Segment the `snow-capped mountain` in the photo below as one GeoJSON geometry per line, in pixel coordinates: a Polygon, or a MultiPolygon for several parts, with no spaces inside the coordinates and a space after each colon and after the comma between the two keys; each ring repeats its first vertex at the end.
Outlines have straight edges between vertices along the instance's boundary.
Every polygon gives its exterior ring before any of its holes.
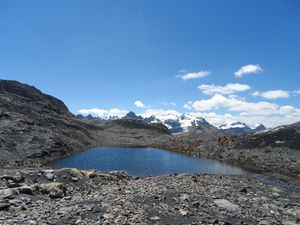
{"type": "Polygon", "coordinates": [[[261,124],[256,124],[252,126],[238,121],[233,121],[216,127],[211,124],[203,118],[196,113],[185,113],[181,114],[175,111],[171,110],[156,110],[154,111],[148,110],[146,114],[138,115],[131,111],[121,116],[117,116],[116,114],[107,114],[104,118],[100,117],[96,117],[89,114],[85,116],[81,114],[77,115],[77,117],[82,118],[93,120],[97,119],[108,120],[125,119],[138,120],[142,120],[147,123],[161,123],[165,125],[173,133],[177,133],[191,131],[201,132],[206,130],[213,129],[219,129],[226,133],[231,134],[242,134],[253,133],[267,129],[261,124]]]}
{"type": "Polygon", "coordinates": [[[234,134],[242,134],[253,133],[267,129],[261,124],[255,124],[255,125],[251,127],[248,125],[244,123],[237,121],[232,121],[225,124],[219,126],[218,128],[221,130],[222,130],[227,133],[234,134]]]}
{"type": "Polygon", "coordinates": [[[216,128],[210,124],[203,118],[194,113],[183,113],[185,114],[174,115],[174,114],[166,115],[161,115],[155,116],[157,115],[152,115],[151,117],[145,118],[144,119],[145,122],[149,122],[151,123],[156,122],[160,122],[162,123],[170,129],[172,133],[186,132],[190,130],[195,129],[199,131],[202,131],[207,129],[216,128]]]}

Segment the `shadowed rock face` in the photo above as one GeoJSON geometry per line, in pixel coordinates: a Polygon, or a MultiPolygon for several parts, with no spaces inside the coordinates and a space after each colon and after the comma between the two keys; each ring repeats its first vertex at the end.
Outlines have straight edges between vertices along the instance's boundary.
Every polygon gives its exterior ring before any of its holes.
{"type": "Polygon", "coordinates": [[[291,125],[283,126],[269,130],[260,132],[240,138],[237,142],[235,148],[247,148],[245,149],[259,148],[274,147],[272,148],[280,147],[284,147],[292,149],[300,150],[300,122],[291,125]]]}
{"type": "Polygon", "coordinates": [[[39,161],[43,162],[72,154],[90,147],[97,146],[149,146],[159,142],[162,145],[169,142],[171,138],[168,129],[162,125],[155,125],[147,124],[141,121],[129,121],[125,120],[119,121],[92,121],[82,120],[71,114],[63,102],[51,96],[44,94],[35,88],[15,81],[6,81],[0,80],[0,151],[1,157],[0,166],[12,167],[35,163],[39,161]]]}
{"type": "Polygon", "coordinates": [[[7,80],[0,80],[0,91],[9,93],[25,97],[34,101],[39,102],[37,101],[42,102],[45,104],[47,104],[54,109],[58,109],[66,113],[70,112],[69,111],[65,104],[60,100],[52,96],[43,93],[39,90],[32,86],[15,81],[7,80]]]}

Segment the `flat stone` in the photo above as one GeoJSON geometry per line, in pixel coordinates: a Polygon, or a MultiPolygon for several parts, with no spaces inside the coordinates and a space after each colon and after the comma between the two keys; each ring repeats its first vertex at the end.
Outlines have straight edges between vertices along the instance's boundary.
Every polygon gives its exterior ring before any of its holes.
{"type": "Polygon", "coordinates": [[[10,197],[14,195],[18,195],[19,194],[19,190],[16,188],[7,188],[9,189],[4,189],[0,190],[0,197],[2,198],[6,198],[10,197]]]}
{"type": "Polygon", "coordinates": [[[217,199],[213,202],[215,202],[215,204],[222,208],[224,208],[230,211],[240,210],[238,209],[240,209],[238,205],[236,205],[225,199],[217,199]]]}

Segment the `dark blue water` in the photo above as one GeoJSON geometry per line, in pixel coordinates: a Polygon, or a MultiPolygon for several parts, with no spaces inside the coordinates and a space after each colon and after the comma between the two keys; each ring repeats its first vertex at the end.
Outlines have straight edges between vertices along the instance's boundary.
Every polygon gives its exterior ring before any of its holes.
{"type": "Polygon", "coordinates": [[[85,170],[94,169],[100,171],[107,172],[115,170],[126,170],[130,175],[137,176],[162,175],[174,173],[197,173],[220,174],[240,174],[244,173],[240,168],[233,167],[219,161],[203,159],[195,157],[192,157],[169,151],[151,148],[132,148],[100,147],[96,148],[93,148],[79,154],[56,161],[50,165],[57,168],[72,167],[85,170]]]}

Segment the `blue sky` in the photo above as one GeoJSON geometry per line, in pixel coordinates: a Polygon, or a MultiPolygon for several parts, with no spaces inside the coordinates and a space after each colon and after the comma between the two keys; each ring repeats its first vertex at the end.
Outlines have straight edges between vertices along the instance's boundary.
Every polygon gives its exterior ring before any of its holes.
{"type": "MultiPolygon", "coordinates": [[[[119,1],[109,0],[88,1],[68,0],[59,1],[49,0],[21,1],[1,0],[0,8],[0,78],[18,80],[35,86],[45,92],[63,100],[72,112],[76,113],[80,110],[95,108],[108,110],[114,108],[122,110],[131,110],[141,113],[151,110],[174,110],[178,112],[197,112],[201,115],[209,117],[213,115],[221,120],[230,113],[229,119],[238,119],[247,122],[255,122],[268,119],[267,125],[272,126],[296,121],[300,116],[300,96],[298,92],[300,85],[299,63],[300,57],[300,2],[296,0],[254,0],[250,1],[192,0],[154,0],[150,1],[136,0],[119,1]],[[205,74],[209,75],[193,79],[182,79],[185,74],[205,74]],[[246,65],[250,72],[237,77],[233,74],[246,65]],[[235,84],[248,85],[249,89],[236,91],[242,87],[233,86],[229,92],[226,84],[235,84]],[[206,94],[199,87],[207,84],[206,89],[212,90],[216,86],[222,86],[206,94]],[[144,107],[135,107],[135,101],[143,102],[144,107]],[[257,104],[264,102],[272,105],[257,104]]],[[[217,118],[208,118],[213,122],[217,118]]]]}

